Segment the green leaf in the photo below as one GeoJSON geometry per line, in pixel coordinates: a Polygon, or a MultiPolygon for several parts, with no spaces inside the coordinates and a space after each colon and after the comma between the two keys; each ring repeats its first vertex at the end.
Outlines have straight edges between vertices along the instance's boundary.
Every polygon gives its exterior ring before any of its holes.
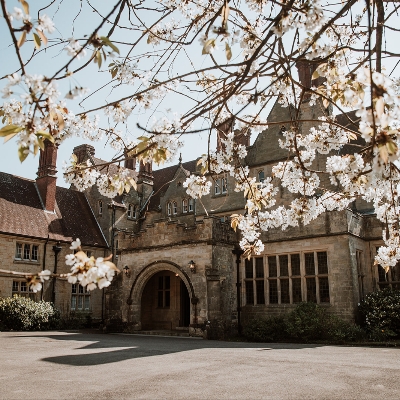
{"type": "Polygon", "coordinates": [[[26,0],[19,0],[19,1],[21,4],[24,10],[25,14],[28,14],[29,16],[29,5],[26,0]]]}
{"type": "Polygon", "coordinates": [[[319,73],[318,69],[317,69],[313,72],[312,76],[312,80],[314,80],[318,78],[320,76],[319,73]]]}
{"type": "Polygon", "coordinates": [[[203,47],[202,53],[203,55],[205,54],[209,54],[206,50],[207,47],[212,44],[212,46],[216,47],[215,46],[215,39],[210,39],[206,41],[203,47]]]}
{"type": "Polygon", "coordinates": [[[222,9],[221,15],[222,19],[222,27],[225,29],[227,29],[227,24],[230,10],[229,7],[228,1],[225,1],[225,3],[222,9]]]}
{"type": "Polygon", "coordinates": [[[46,46],[48,42],[48,39],[47,38],[41,30],[36,29],[37,33],[41,40],[44,44],[46,46]]]}
{"type": "Polygon", "coordinates": [[[105,43],[105,45],[109,47],[114,51],[119,54],[120,54],[118,47],[113,44],[108,37],[105,37],[103,36],[99,38],[105,43]]]}
{"type": "Polygon", "coordinates": [[[26,150],[30,149],[26,146],[22,146],[18,148],[18,155],[21,163],[26,159],[29,153],[27,151],[25,154],[25,150],[26,150]]]}
{"type": "Polygon", "coordinates": [[[39,36],[35,33],[33,33],[34,41],[36,49],[39,50],[41,46],[41,40],[39,36]]]}
{"type": "Polygon", "coordinates": [[[45,131],[38,131],[37,130],[36,135],[37,136],[39,140],[39,136],[40,137],[44,139],[46,139],[53,143],[54,143],[54,138],[49,132],[45,131]]]}
{"type": "Polygon", "coordinates": [[[102,63],[102,58],[101,53],[98,49],[97,53],[96,51],[97,63],[100,70],[102,63]]]}
{"type": "Polygon", "coordinates": [[[38,144],[41,149],[42,150],[44,150],[45,149],[44,145],[44,141],[39,137],[37,137],[38,144]]]}
{"type": "Polygon", "coordinates": [[[5,126],[0,129],[0,137],[5,137],[11,134],[21,132],[24,128],[17,125],[10,124],[5,126]]]}
{"type": "Polygon", "coordinates": [[[150,138],[143,136],[141,136],[137,138],[137,140],[144,141],[144,142],[149,140],[150,138]]]}
{"type": "Polygon", "coordinates": [[[25,30],[24,30],[21,35],[19,39],[18,40],[17,44],[19,48],[23,45],[26,40],[26,36],[27,34],[25,30]]]}
{"type": "Polygon", "coordinates": [[[228,43],[226,41],[225,45],[226,49],[226,57],[228,61],[232,58],[232,52],[230,47],[228,43]]]}

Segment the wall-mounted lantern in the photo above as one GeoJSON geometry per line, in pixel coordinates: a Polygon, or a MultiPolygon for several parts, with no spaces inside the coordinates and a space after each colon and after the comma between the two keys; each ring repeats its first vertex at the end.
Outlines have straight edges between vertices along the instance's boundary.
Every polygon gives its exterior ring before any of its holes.
{"type": "Polygon", "coordinates": [[[126,265],[125,267],[124,265],[123,271],[125,275],[125,276],[129,276],[130,274],[130,268],[126,265]]]}
{"type": "Polygon", "coordinates": [[[190,270],[192,273],[196,273],[196,265],[194,261],[192,260],[191,260],[188,265],[190,269],[190,270]]]}

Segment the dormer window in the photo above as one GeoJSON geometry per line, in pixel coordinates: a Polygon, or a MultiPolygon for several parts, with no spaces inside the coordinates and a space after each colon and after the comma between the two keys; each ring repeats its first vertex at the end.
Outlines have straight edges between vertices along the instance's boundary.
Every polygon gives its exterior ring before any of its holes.
{"type": "Polygon", "coordinates": [[[183,199],[182,202],[182,211],[183,213],[187,213],[188,211],[188,201],[185,199],[183,199]]]}
{"type": "Polygon", "coordinates": [[[215,184],[214,191],[215,195],[219,195],[221,193],[220,180],[221,179],[217,179],[215,180],[215,184]]]}
{"type": "Polygon", "coordinates": [[[227,178],[221,178],[221,190],[223,194],[227,192],[227,178]]]}
{"type": "Polygon", "coordinates": [[[170,201],[167,205],[167,214],[169,217],[172,213],[172,209],[170,201]]]}
{"type": "Polygon", "coordinates": [[[259,171],[258,174],[258,181],[262,183],[262,181],[263,183],[265,179],[264,175],[264,171],[259,171]]]}
{"type": "Polygon", "coordinates": [[[130,219],[134,218],[133,217],[133,208],[132,204],[129,204],[128,206],[127,217],[130,219]]]}
{"type": "Polygon", "coordinates": [[[103,203],[101,199],[98,203],[98,215],[101,216],[102,216],[103,212],[103,203]]]}
{"type": "Polygon", "coordinates": [[[136,206],[134,206],[133,211],[133,218],[136,219],[137,219],[138,215],[137,216],[138,211],[138,207],[136,206]]]}
{"type": "Polygon", "coordinates": [[[191,198],[189,200],[188,210],[189,212],[193,212],[194,210],[194,200],[195,199],[191,198]]]}
{"type": "Polygon", "coordinates": [[[175,202],[173,202],[173,214],[176,215],[177,213],[177,203],[175,202]]]}

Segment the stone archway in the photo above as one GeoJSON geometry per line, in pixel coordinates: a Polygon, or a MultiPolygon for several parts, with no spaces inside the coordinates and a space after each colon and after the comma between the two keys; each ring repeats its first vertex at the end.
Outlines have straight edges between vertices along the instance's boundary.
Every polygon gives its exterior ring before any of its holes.
{"type": "MultiPolygon", "coordinates": [[[[137,276],[132,284],[127,303],[130,307],[130,316],[134,322],[138,329],[143,329],[142,322],[142,302],[143,294],[145,294],[145,300],[149,296],[147,291],[152,289],[147,288],[156,285],[153,279],[164,279],[164,286],[165,284],[165,279],[167,279],[171,282],[170,278],[163,278],[163,276],[177,277],[187,290],[191,305],[190,310],[190,315],[189,322],[195,322],[197,318],[197,306],[198,300],[195,294],[194,289],[189,277],[178,264],[172,262],[167,260],[158,260],[147,265],[143,269],[137,276]]],[[[158,325],[154,324],[154,329],[174,329],[176,321],[171,321],[170,325],[159,317],[158,325]]],[[[178,281],[173,280],[174,286],[178,281]]],[[[164,302],[165,300],[165,293],[164,295],[164,302]]]]}

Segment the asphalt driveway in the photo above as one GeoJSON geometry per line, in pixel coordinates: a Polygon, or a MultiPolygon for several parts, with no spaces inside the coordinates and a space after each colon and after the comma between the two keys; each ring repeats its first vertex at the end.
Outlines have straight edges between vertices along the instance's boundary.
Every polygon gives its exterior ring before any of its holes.
{"type": "Polygon", "coordinates": [[[197,399],[400,399],[400,350],[396,348],[377,348],[311,345],[234,343],[202,340],[186,338],[127,335],[112,335],[70,332],[0,332],[0,399],[197,399]]]}

